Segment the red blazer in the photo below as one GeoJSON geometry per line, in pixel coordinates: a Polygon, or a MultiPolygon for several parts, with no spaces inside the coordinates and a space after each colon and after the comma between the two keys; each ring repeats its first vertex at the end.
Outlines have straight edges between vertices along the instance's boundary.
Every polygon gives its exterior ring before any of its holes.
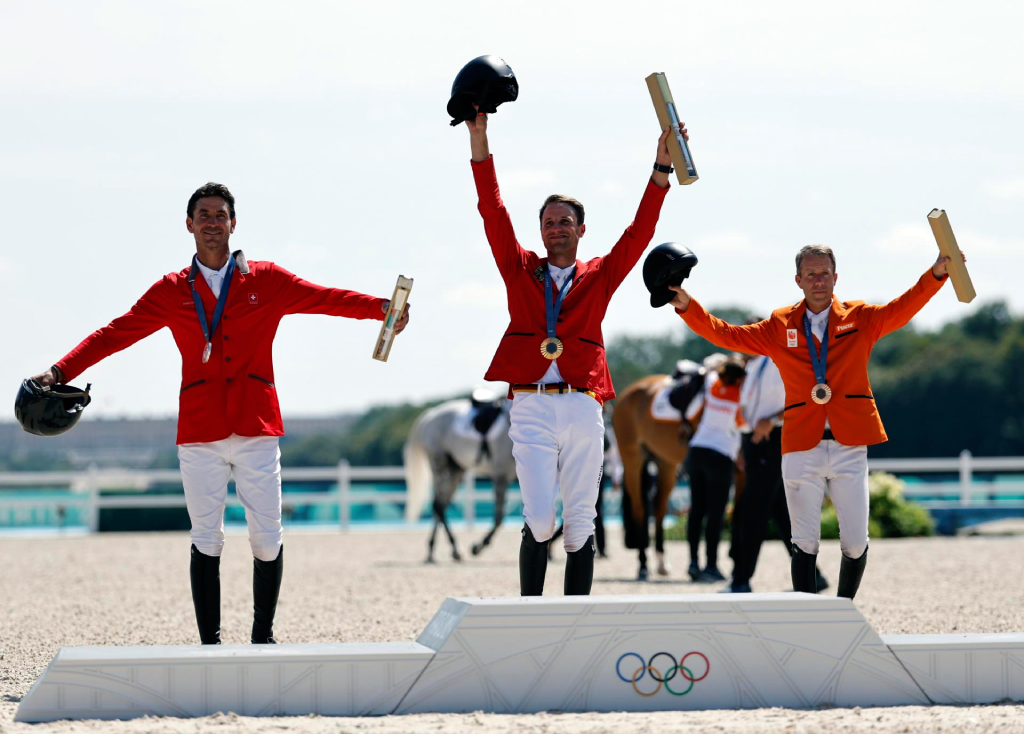
{"type": "MultiPolygon", "coordinates": [[[[835,439],[845,445],[869,445],[885,442],[887,438],[871,390],[867,367],[873,345],[881,337],[904,326],[942,286],[946,278],[936,279],[929,270],[903,295],[884,305],[870,305],[861,301],[841,302],[834,297],[828,321],[829,334],[826,379],[832,390],[831,400],[822,406],[811,401],[812,389],[816,383],[803,326],[806,301],[774,311],[769,319],[747,326],[733,326],[711,315],[695,299],[681,316],[694,332],[723,348],[769,356],[779,368],[786,389],[786,402],[782,439],[782,453],[812,449],[821,441],[827,418],[835,439]]],[[[814,337],[816,348],[820,350],[820,341],[814,337]]]]}
{"type": "MultiPolygon", "coordinates": [[[[563,302],[556,333],[566,348],[558,360],[559,372],[570,385],[594,390],[602,403],[615,397],[607,364],[601,325],[612,295],[643,253],[652,238],[666,191],[650,181],[647,186],[634,220],[608,254],[585,262],[577,260],[574,281],[563,302]]],[[[543,273],[548,260],[522,248],[517,241],[510,218],[500,197],[492,156],[484,161],[472,163],[479,200],[478,209],[483,219],[487,238],[505,286],[510,320],[484,379],[514,383],[534,383],[541,379],[551,362],[540,354],[540,344],[546,337],[546,320],[543,273]]]]}
{"type": "MultiPolygon", "coordinates": [[[[210,442],[235,434],[243,436],[284,436],[272,361],[272,343],[281,319],[285,314],[310,313],[382,320],[381,299],[350,291],[317,286],[270,262],[250,261],[247,275],[235,270],[220,323],[213,337],[213,350],[208,363],[201,362],[205,339],[199,323],[188,278],[191,267],[165,276],[148,290],[130,311],[89,336],[56,364],[69,382],[92,365],[165,327],[169,328],[182,356],[182,378],[180,391],[177,443],[210,442]]],[[[201,274],[194,281],[209,320],[217,301],[201,274]]]]}

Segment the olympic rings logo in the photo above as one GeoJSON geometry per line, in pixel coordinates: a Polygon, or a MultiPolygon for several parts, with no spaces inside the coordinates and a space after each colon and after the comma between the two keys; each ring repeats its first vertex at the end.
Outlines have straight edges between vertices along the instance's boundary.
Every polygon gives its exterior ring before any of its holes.
{"type": "Polygon", "coordinates": [[[684,696],[692,690],[695,683],[704,680],[710,672],[710,665],[708,659],[703,653],[695,651],[688,652],[677,662],[675,657],[665,651],[656,653],[646,662],[638,653],[628,652],[621,655],[616,664],[616,673],[623,682],[630,683],[637,694],[646,697],[655,696],[663,687],[673,696],[684,696]],[[624,676],[620,664],[628,657],[634,657],[639,661],[639,665],[629,678],[624,676]],[[703,660],[705,668],[703,674],[696,676],[686,663],[691,656],[696,656],[703,660]],[[656,685],[653,690],[643,691],[637,684],[649,674],[656,685]],[[684,690],[676,690],[669,684],[677,675],[690,684],[684,690]],[[659,657],[666,657],[671,663],[663,675],[654,664],[659,657]]]}

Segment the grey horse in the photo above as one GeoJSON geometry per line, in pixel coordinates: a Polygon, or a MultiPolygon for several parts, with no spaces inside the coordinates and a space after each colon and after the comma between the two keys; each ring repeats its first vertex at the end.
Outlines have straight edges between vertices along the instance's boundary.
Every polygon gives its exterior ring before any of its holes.
{"type": "Polygon", "coordinates": [[[430,536],[427,562],[433,562],[435,538],[439,526],[443,527],[451,544],[453,559],[462,560],[446,518],[446,512],[466,472],[470,470],[491,476],[495,494],[495,510],[494,525],[482,539],[471,547],[473,555],[480,553],[490,542],[503,521],[506,490],[516,476],[511,440],[508,434],[510,401],[484,390],[476,390],[471,399],[458,399],[445,402],[426,411],[417,418],[404,445],[403,455],[407,489],[406,521],[418,520],[428,498],[432,478],[434,489],[433,510],[434,524],[430,536]]]}

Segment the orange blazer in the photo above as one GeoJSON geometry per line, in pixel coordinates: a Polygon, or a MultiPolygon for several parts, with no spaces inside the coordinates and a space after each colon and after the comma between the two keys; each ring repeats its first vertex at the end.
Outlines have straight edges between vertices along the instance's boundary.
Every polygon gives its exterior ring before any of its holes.
{"type": "MultiPolygon", "coordinates": [[[[826,379],[832,390],[831,400],[822,406],[811,401],[811,393],[816,382],[804,332],[805,301],[775,310],[768,319],[748,326],[733,326],[711,315],[693,298],[686,312],[677,311],[694,332],[722,348],[771,357],[778,367],[785,385],[786,403],[782,439],[782,453],[807,450],[820,443],[827,419],[835,439],[845,445],[869,445],[885,442],[887,438],[871,390],[867,367],[873,345],[878,339],[906,325],[942,286],[947,276],[937,280],[929,270],[907,292],[885,305],[872,305],[859,301],[842,302],[834,297],[828,322],[829,344],[827,358],[826,379]]],[[[820,350],[819,340],[813,336],[816,348],[820,350]]]]}

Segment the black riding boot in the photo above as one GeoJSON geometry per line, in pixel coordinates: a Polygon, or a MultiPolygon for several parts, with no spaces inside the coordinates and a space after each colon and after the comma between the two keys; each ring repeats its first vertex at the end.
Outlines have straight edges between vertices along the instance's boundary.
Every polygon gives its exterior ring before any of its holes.
{"type": "Polygon", "coordinates": [[[273,625],[283,573],[283,545],[276,559],[269,562],[254,558],[253,579],[254,618],[251,639],[252,644],[276,644],[273,635],[273,625]]]}
{"type": "Polygon", "coordinates": [[[548,549],[549,541],[540,542],[535,539],[528,525],[524,525],[519,558],[521,596],[542,596],[548,559],[548,549]]]}
{"type": "Polygon", "coordinates": [[[564,580],[564,595],[589,595],[592,587],[594,571],[594,564],[596,549],[595,538],[592,534],[587,539],[582,547],[576,551],[567,552],[567,557],[564,580]]]}
{"type": "Polygon", "coordinates": [[[220,557],[204,555],[192,544],[191,549],[190,576],[192,595],[201,644],[207,645],[220,644],[220,604],[221,600],[219,575],[220,557]]]}
{"type": "Polygon", "coordinates": [[[817,593],[816,574],[815,570],[817,554],[807,554],[794,545],[791,561],[791,574],[794,591],[798,592],[817,593]]]}
{"type": "Polygon", "coordinates": [[[860,557],[855,559],[842,555],[840,572],[838,586],[837,596],[852,599],[854,598],[862,579],[866,564],[867,547],[864,552],[860,557]]]}

